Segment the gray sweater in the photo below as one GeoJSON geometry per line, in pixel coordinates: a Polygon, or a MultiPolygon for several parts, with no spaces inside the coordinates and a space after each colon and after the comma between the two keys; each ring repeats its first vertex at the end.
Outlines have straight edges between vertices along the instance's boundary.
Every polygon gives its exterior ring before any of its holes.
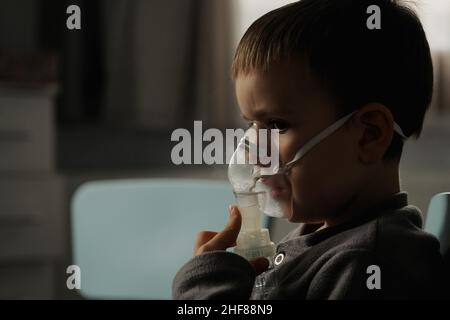
{"type": "Polygon", "coordinates": [[[422,220],[420,212],[416,207],[407,205],[407,193],[399,193],[369,210],[356,221],[316,231],[318,226],[302,224],[282,240],[277,246],[276,263],[267,271],[256,278],[251,265],[243,258],[235,254],[224,251],[209,252],[193,258],[178,271],[173,283],[173,299],[385,299],[442,298],[444,274],[443,260],[439,250],[439,242],[433,236],[422,231],[422,220]]]}

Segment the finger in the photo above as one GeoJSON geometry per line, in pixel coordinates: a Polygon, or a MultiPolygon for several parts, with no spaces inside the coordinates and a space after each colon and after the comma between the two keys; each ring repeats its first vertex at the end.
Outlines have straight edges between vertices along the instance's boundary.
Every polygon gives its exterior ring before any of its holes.
{"type": "Polygon", "coordinates": [[[232,205],[228,222],[224,229],[213,237],[213,238],[204,245],[204,246],[208,247],[206,251],[219,250],[224,250],[235,245],[237,237],[239,233],[241,226],[241,216],[237,207],[232,205]]]}
{"type": "Polygon", "coordinates": [[[196,254],[199,248],[209,241],[216,235],[217,235],[217,232],[211,231],[203,231],[199,233],[198,233],[194,247],[194,254],[196,254]]]}
{"type": "Polygon", "coordinates": [[[269,265],[269,263],[268,259],[267,259],[263,257],[250,261],[250,262],[256,274],[257,275],[258,275],[264,272],[268,269],[269,265]]]}

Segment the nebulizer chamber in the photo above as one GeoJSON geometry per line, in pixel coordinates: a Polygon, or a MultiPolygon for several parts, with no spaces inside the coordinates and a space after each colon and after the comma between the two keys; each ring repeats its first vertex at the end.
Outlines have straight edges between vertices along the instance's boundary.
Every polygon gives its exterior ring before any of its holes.
{"type": "Polygon", "coordinates": [[[232,185],[238,207],[242,218],[241,229],[236,242],[236,246],[234,252],[242,256],[248,260],[252,260],[259,257],[267,257],[270,261],[275,254],[275,245],[270,239],[268,228],[263,228],[261,222],[262,213],[260,204],[263,202],[267,192],[261,191],[257,191],[255,187],[260,184],[258,182],[259,176],[257,167],[249,161],[249,147],[251,144],[245,135],[239,143],[237,148],[230,161],[228,173],[229,180],[232,185]]]}
{"type": "Polygon", "coordinates": [[[249,260],[252,260],[259,257],[265,257],[271,259],[275,253],[275,245],[270,239],[268,228],[262,228],[261,221],[261,213],[258,204],[257,196],[258,194],[254,192],[250,192],[248,193],[235,193],[238,207],[242,217],[242,221],[241,230],[238,236],[234,250],[235,253],[240,255],[249,260]]]}

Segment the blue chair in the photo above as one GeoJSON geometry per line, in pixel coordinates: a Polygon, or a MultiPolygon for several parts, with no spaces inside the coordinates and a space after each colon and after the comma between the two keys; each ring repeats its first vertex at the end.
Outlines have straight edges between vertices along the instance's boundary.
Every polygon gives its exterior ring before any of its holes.
{"type": "MultiPolygon", "coordinates": [[[[428,209],[425,227],[425,231],[429,232],[438,238],[440,243],[440,249],[443,256],[445,268],[449,271],[450,265],[450,192],[445,193],[441,193],[434,196],[431,201],[428,209]]],[[[446,299],[450,299],[450,277],[447,275],[443,281],[445,289],[445,295],[446,299]]]]}
{"type": "Polygon", "coordinates": [[[197,233],[202,230],[222,230],[228,218],[227,208],[229,204],[234,203],[234,197],[229,183],[224,181],[173,179],[137,179],[97,182],[90,182],[81,186],[74,195],[72,202],[72,225],[73,263],[81,268],[81,286],[80,293],[86,298],[109,299],[171,299],[171,285],[174,275],[181,266],[192,257],[193,247],[197,233]]]}
{"type": "Polygon", "coordinates": [[[428,208],[426,222],[425,227],[425,231],[429,232],[438,238],[440,242],[441,248],[441,252],[444,256],[449,253],[450,243],[450,193],[441,193],[434,196],[433,197],[428,208]]]}

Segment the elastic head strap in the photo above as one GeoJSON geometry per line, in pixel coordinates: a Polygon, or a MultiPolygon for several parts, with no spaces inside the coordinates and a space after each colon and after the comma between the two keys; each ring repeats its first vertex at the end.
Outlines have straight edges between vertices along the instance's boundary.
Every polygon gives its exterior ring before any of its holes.
{"type": "Polygon", "coordinates": [[[323,130],[318,134],[306,143],[296,154],[293,159],[284,166],[285,170],[289,170],[295,162],[296,162],[301,158],[315,146],[340,128],[352,117],[355,112],[353,112],[343,117],[330,126],[323,130]]]}
{"type": "Polygon", "coordinates": [[[400,126],[395,122],[394,123],[394,130],[397,134],[401,135],[400,136],[403,140],[407,140],[408,138],[404,133],[400,126]]]}
{"type": "MultiPolygon", "coordinates": [[[[296,162],[300,159],[315,146],[332,134],[344,125],[357,111],[355,111],[341,118],[333,124],[322,131],[317,135],[307,142],[296,154],[293,159],[285,165],[279,169],[278,173],[287,173],[296,162]]],[[[401,136],[404,141],[408,138],[403,132],[400,126],[394,121],[394,131],[401,136]]]]}

